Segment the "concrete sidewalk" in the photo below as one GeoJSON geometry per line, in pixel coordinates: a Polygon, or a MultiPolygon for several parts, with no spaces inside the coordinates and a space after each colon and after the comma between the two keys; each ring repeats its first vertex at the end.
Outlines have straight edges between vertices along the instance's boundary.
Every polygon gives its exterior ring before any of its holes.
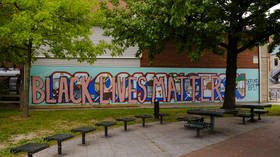
{"type": "MultiPolygon", "coordinates": [[[[237,137],[242,139],[243,134],[254,134],[255,131],[262,130],[273,125],[271,124],[277,124],[280,126],[276,121],[280,121],[280,117],[265,117],[263,120],[256,123],[249,123],[245,125],[240,124],[242,118],[234,117],[235,118],[225,117],[223,118],[217,118],[216,123],[215,132],[210,132],[207,130],[202,130],[200,138],[195,137],[195,130],[185,129],[182,122],[169,123],[161,125],[158,123],[149,123],[147,128],[142,128],[141,124],[137,124],[132,126],[128,126],[129,131],[125,132],[122,128],[109,129],[110,138],[104,138],[103,132],[95,133],[91,133],[87,135],[87,141],[88,145],[84,146],[80,145],[81,141],[81,136],[71,140],[63,142],[62,153],[63,151],[65,157],[94,157],[92,156],[101,157],[177,157],[186,155],[186,157],[197,156],[193,154],[208,148],[214,147],[214,149],[220,149],[220,147],[216,148],[215,145],[221,143],[234,140],[237,137]]],[[[33,155],[36,157],[44,157],[57,156],[57,146],[55,145],[47,149],[33,155]]],[[[202,153],[201,156],[209,156],[202,153]]],[[[251,157],[251,155],[247,153],[247,157],[251,157]]],[[[216,155],[214,156],[221,156],[221,154],[216,155]]],[[[278,132],[279,129],[274,131],[278,132]]],[[[227,150],[223,151],[227,153],[227,150]]],[[[263,138],[265,141],[266,137],[263,138]]],[[[264,135],[269,135],[268,133],[264,135]]]]}
{"type": "Polygon", "coordinates": [[[184,155],[184,157],[218,157],[280,157],[280,118],[274,119],[273,123],[264,126],[250,131],[245,133],[226,140],[222,142],[212,145],[206,147],[188,154],[184,155]]]}

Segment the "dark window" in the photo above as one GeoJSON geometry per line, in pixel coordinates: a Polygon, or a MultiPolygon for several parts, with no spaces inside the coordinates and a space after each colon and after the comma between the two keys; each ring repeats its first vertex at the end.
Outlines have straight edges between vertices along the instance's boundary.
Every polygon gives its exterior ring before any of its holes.
{"type": "Polygon", "coordinates": [[[277,66],[278,66],[278,59],[276,57],[274,60],[274,65],[277,66]]]}

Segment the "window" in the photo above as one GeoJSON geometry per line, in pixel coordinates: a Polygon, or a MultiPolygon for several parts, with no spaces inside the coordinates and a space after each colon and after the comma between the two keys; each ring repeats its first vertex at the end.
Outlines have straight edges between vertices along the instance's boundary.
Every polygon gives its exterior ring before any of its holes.
{"type": "Polygon", "coordinates": [[[274,58],[274,66],[278,66],[278,58],[274,58]]]}

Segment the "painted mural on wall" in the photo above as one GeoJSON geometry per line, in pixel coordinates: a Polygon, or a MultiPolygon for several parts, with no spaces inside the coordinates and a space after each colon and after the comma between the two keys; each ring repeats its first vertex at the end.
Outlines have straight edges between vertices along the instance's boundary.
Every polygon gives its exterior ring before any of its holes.
{"type": "Polygon", "coordinates": [[[274,50],[270,55],[269,74],[268,79],[269,77],[269,100],[271,101],[275,101],[280,102],[280,64],[279,57],[275,54],[280,51],[280,46],[279,46],[274,49],[274,50]]]}
{"type": "MultiPolygon", "coordinates": [[[[158,100],[162,102],[206,102],[223,101],[226,83],[225,85],[226,76],[223,69],[180,68],[104,68],[82,67],[57,67],[33,66],[31,70],[31,87],[30,98],[32,105],[53,104],[94,104],[98,103],[102,104],[117,103],[149,103],[158,100]]],[[[236,99],[239,101],[258,101],[258,83],[257,70],[247,69],[238,70],[236,85],[236,99]]]]}

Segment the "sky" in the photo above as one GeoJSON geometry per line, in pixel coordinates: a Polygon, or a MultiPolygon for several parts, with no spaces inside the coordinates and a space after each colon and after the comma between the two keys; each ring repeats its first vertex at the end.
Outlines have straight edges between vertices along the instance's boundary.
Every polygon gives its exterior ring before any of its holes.
{"type": "Polygon", "coordinates": [[[276,5],[270,9],[270,13],[271,13],[276,10],[279,9],[280,9],[280,3],[276,5]]]}

